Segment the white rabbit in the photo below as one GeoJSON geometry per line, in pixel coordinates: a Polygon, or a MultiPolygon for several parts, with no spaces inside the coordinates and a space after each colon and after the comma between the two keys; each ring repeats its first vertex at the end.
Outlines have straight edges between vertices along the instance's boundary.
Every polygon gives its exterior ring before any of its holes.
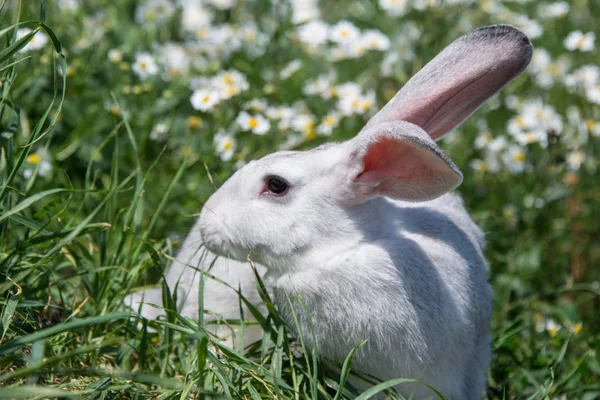
{"type": "MultiPolygon", "coordinates": [[[[199,305],[198,301],[201,271],[208,272],[204,275],[203,296],[204,320],[206,328],[224,340],[226,344],[240,348],[253,343],[262,337],[262,328],[256,325],[248,325],[244,327],[243,337],[235,324],[218,323],[225,320],[241,320],[240,305],[243,311],[243,318],[248,321],[254,321],[251,311],[240,299],[237,290],[255,307],[263,314],[266,314],[266,309],[257,291],[254,273],[249,264],[221,257],[215,260],[216,256],[202,248],[200,237],[199,218],[183,243],[175,261],[171,265],[165,279],[170,289],[177,297],[177,311],[183,316],[196,320],[199,316],[199,305]]],[[[140,315],[147,319],[156,319],[165,313],[162,304],[162,288],[159,287],[136,292],[126,297],[124,303],[135,311],[140,311],[140,315]]],[[[257,265],[257,271],[264,275],[264,267],[257,265]]]]}
{"type": "MultiPolygon", "coordinates": [[[[492,290],[487,282],[482,233],[466,212],[459,197],[447,193],[462,182],[462,174],[434,142],[456,127],[486,100],[522,72],[531,58],[532,45],[522,32],[510,26],[500,25],[479,29],[455,41],[414,76],[379,113],[375,115],[354,139],[304,152],[287,151],[275,153],[243,166],[210,197],[200,214],[199,225],[203,244],[214,253],[244,261],[248,256],[268,268],[265,278],[281,314],[293,327],[296,313],[304,342],[315,346],[321,358],[342,362],[350,350],[363,339],[368,339],[354,357],[353,368],[381,379],[419,378],[451,399],[481,399],[491,354],[492,290]]],[[[397,388],[402,395],[418,398],[435,395],[423,385],[405,384],[397,388]]]]}

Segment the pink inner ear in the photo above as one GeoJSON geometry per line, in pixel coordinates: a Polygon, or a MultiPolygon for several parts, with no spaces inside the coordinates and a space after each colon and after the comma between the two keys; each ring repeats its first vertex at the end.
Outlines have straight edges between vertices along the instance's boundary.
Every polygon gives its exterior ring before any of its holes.
{"type": "Polygon", "coordinates": [[[422,180],[428,176],[431,172],[425,165],[422,158],[414,151],[413,146],[405,142],[401,142],[388,138],[382,138],[370,147],[364,158],[364,170],[357,178],[358,181],[367,181],[380,180],[384,177],[394,177],[406,181],[422,180]]]}

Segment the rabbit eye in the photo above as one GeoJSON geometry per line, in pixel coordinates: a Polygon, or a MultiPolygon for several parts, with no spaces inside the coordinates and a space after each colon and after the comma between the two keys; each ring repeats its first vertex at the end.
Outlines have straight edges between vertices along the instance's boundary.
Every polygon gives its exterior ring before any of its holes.
{"type": "Polygon", "coordinates": [[[282,178],[278,176],[272,176],[267,179],[267,188],[269,192],[280,195],[285,193],[288,190],[289,186],[287,182],[282,178]]]}

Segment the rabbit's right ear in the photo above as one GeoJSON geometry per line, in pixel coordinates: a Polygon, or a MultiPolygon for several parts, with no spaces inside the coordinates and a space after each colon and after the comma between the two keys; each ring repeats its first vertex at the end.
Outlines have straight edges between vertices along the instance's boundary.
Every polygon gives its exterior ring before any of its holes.
{"type": "Polygon", "coordinates": [[[420,127],[436,140],[457,127],[487,99],[519,75],[530,62],[532,51],[532,44],[523,32],[509,25],[497,25],[476,30],[456,40],[431,61],[406,83],[393,99],[368,122],[367,127],[389,121],[402,120],[410,122],[420,127]]]}
{"type": "Polygon", "coordinates": [[[457,187],[462,181],[462,174],[453,162],[447,157],[426,132],[416,125],[403,121],[393,121],[366,128],[361,134],[344,144],[349,152],[349,163],[348,186],[344,185],[343,198],[350,204],[357,204],[378,196],[383,196],[406,201],[424,201],[436,198],[457,187]]]}

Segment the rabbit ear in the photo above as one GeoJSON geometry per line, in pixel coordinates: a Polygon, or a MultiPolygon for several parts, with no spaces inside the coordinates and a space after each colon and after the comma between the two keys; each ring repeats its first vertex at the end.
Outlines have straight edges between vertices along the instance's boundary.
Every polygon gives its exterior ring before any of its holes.
{"type": "Polygon", "coordinates": [[[532,44],[524,33],[510,25],[497,25],[476,30],[458,39],[446,48],[409,80],[387,105],[368,122],[367,127],[387,121],[402,120],[418,125],[436,140],[457,127],[487,99],[498,91],[523,71],[531,59],[532,44]]]}
{"type": "Polygon", "coordinates": [[[407,201],[424,201],[436,198],[458,186],[462,181],[462,175],[454,163],[444,154],[427,133],[417,126],[403,121],[396,121],[379,124],[366,130],[350,142],[351,150],[352,188],[350,196],[354,201],[363,202],[374,196],[384,196],[407,201]]]}

